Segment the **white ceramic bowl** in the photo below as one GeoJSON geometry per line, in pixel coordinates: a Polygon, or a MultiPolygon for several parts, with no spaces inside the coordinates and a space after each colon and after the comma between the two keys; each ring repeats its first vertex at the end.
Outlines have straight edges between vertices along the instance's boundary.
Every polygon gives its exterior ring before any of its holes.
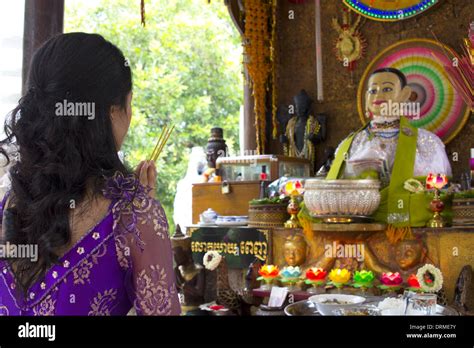
{"type": "Polygon", "coordinates": [[[336,315],[335,311],[339,309],[348,308],[363,303],[365,300],[365,298],[360,296],[341,294],[320,294],[309,297],[309,301],[310,301],[316,304],[318,310],[321,314],[326,316],[331,315],[336,315]]]}
{"type": "Polygon", "coordinates": [[[305,187],[304,202],[309,211],[315,215],[320,216],[328,215],[329,216],[370,216],[376,211],[380,203],[380,180],[332,180],[308,179],[305,183],[305,187]]]}

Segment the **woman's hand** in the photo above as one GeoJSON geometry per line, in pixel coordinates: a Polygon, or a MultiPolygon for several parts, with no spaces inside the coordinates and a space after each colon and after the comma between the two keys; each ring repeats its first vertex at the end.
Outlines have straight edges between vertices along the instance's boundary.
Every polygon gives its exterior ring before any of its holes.
{"type": "Polygon", "coordinates": [[[137,167],[135,173],[139,179],[141,184],[152,189],[149,193],[150,198],[155,198],[155,187],[157,174],[156,167],[154,161],[150,160],[151,161],[141,161],[137,167]]]}

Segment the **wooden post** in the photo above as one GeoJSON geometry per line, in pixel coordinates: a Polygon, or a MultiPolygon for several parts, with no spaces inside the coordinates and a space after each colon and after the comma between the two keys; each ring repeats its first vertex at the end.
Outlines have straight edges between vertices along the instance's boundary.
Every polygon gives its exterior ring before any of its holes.
{"type": "Polygon", "coordinates": [[[25,0],[24,38],[23,39],[23,56],[22,79],[22,94],[24,94],[31,60],[35,50],[41,46],[45,41],[54,36],[63,32],[64,8],[64,0],[25,0]]]}

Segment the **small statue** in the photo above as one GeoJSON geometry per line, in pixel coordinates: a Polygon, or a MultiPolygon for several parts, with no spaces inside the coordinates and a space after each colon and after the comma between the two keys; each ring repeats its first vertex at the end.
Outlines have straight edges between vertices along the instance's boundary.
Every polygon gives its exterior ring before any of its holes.
{"type": "Polygon", "coordinates": [[[326,117],[323,113],[315,117],[310,114],[311,106],[313,102],[304,89],[299,94],[294,97],[294,105],[296,114],[288,119],[286,127],[285,134],[280,137],[280,141],[285,145],[285,155],[298,158],[302,158],[310,160],[312,165],[311,170],[312,174],[314,173],[315,157],[315,146],[325,139],[326,127],[326,117]]]}
{"type": "Polygon", "coordinates": [[[205,182],[214,181],[212,180],[216,173],[216,162],[218,157],[223,157],[227,156],[228,148],[223,137],[223,129],[217,127],[211,129],[211,137],[208,139],[208,143],[206,148],[206,152],[207,164],[208,168],[204,171],[203,176],[203,181],[205,182]]]}
{"type": "Polygon", "coordinates": [[[292,236],[288,236],[284,244],[284,254],[285,260],[288,266],[294,266],[292,267],[301,266],[305,262],[306,258],[306,252],[307,246],[305,241],[303,237],[299,235],[292,236]]]}
{"type": "Polygon", "coordinates": [[[205,269],[200,265],[194,263],[191,250],[191,238],[182,233],[179,225],[177,226],[175,234],[171,239],[173,248],[174,258],[176,264],[175,271],[177,285],[184,297],[184,305],[189,306],[197,306],[204,303],[205,279],[205,269]]]}
{"type": "Polygon", "coordinates": [[[257,288],[260,286],[260,281],[256,280],[259,276],[258,272],[260,268],[264,265],[264,262],[263,262],[257,258],[255,258],[253,262],[248,266],[247,272],[245,276],[245,289],[250,290],[257,288]]]}

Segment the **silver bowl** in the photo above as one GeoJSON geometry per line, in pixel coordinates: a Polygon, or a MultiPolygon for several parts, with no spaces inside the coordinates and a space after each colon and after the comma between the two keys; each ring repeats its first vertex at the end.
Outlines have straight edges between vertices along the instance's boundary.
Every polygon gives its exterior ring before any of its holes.
{"type": "Polygon", "coordinates": [[[320,294],[309,297],[309,301],[311,301],[315,303],[319,313],[323,315],[334,315],[337,313],[335,311],[340,309],[353,307],[359,305],[365,301],[364,297],[360,296],[345,294],[320,294]]]}
{"type": "Polygon", "coordinates": [[[361,180],[348,180],[344,179],[338,180],[307,179],[305,183],[305,188],[304,201],[306,206],[311,213],[317,216],[370,216],[376,211],[380,203],[380,181],[367,179],[361,180]]]}

